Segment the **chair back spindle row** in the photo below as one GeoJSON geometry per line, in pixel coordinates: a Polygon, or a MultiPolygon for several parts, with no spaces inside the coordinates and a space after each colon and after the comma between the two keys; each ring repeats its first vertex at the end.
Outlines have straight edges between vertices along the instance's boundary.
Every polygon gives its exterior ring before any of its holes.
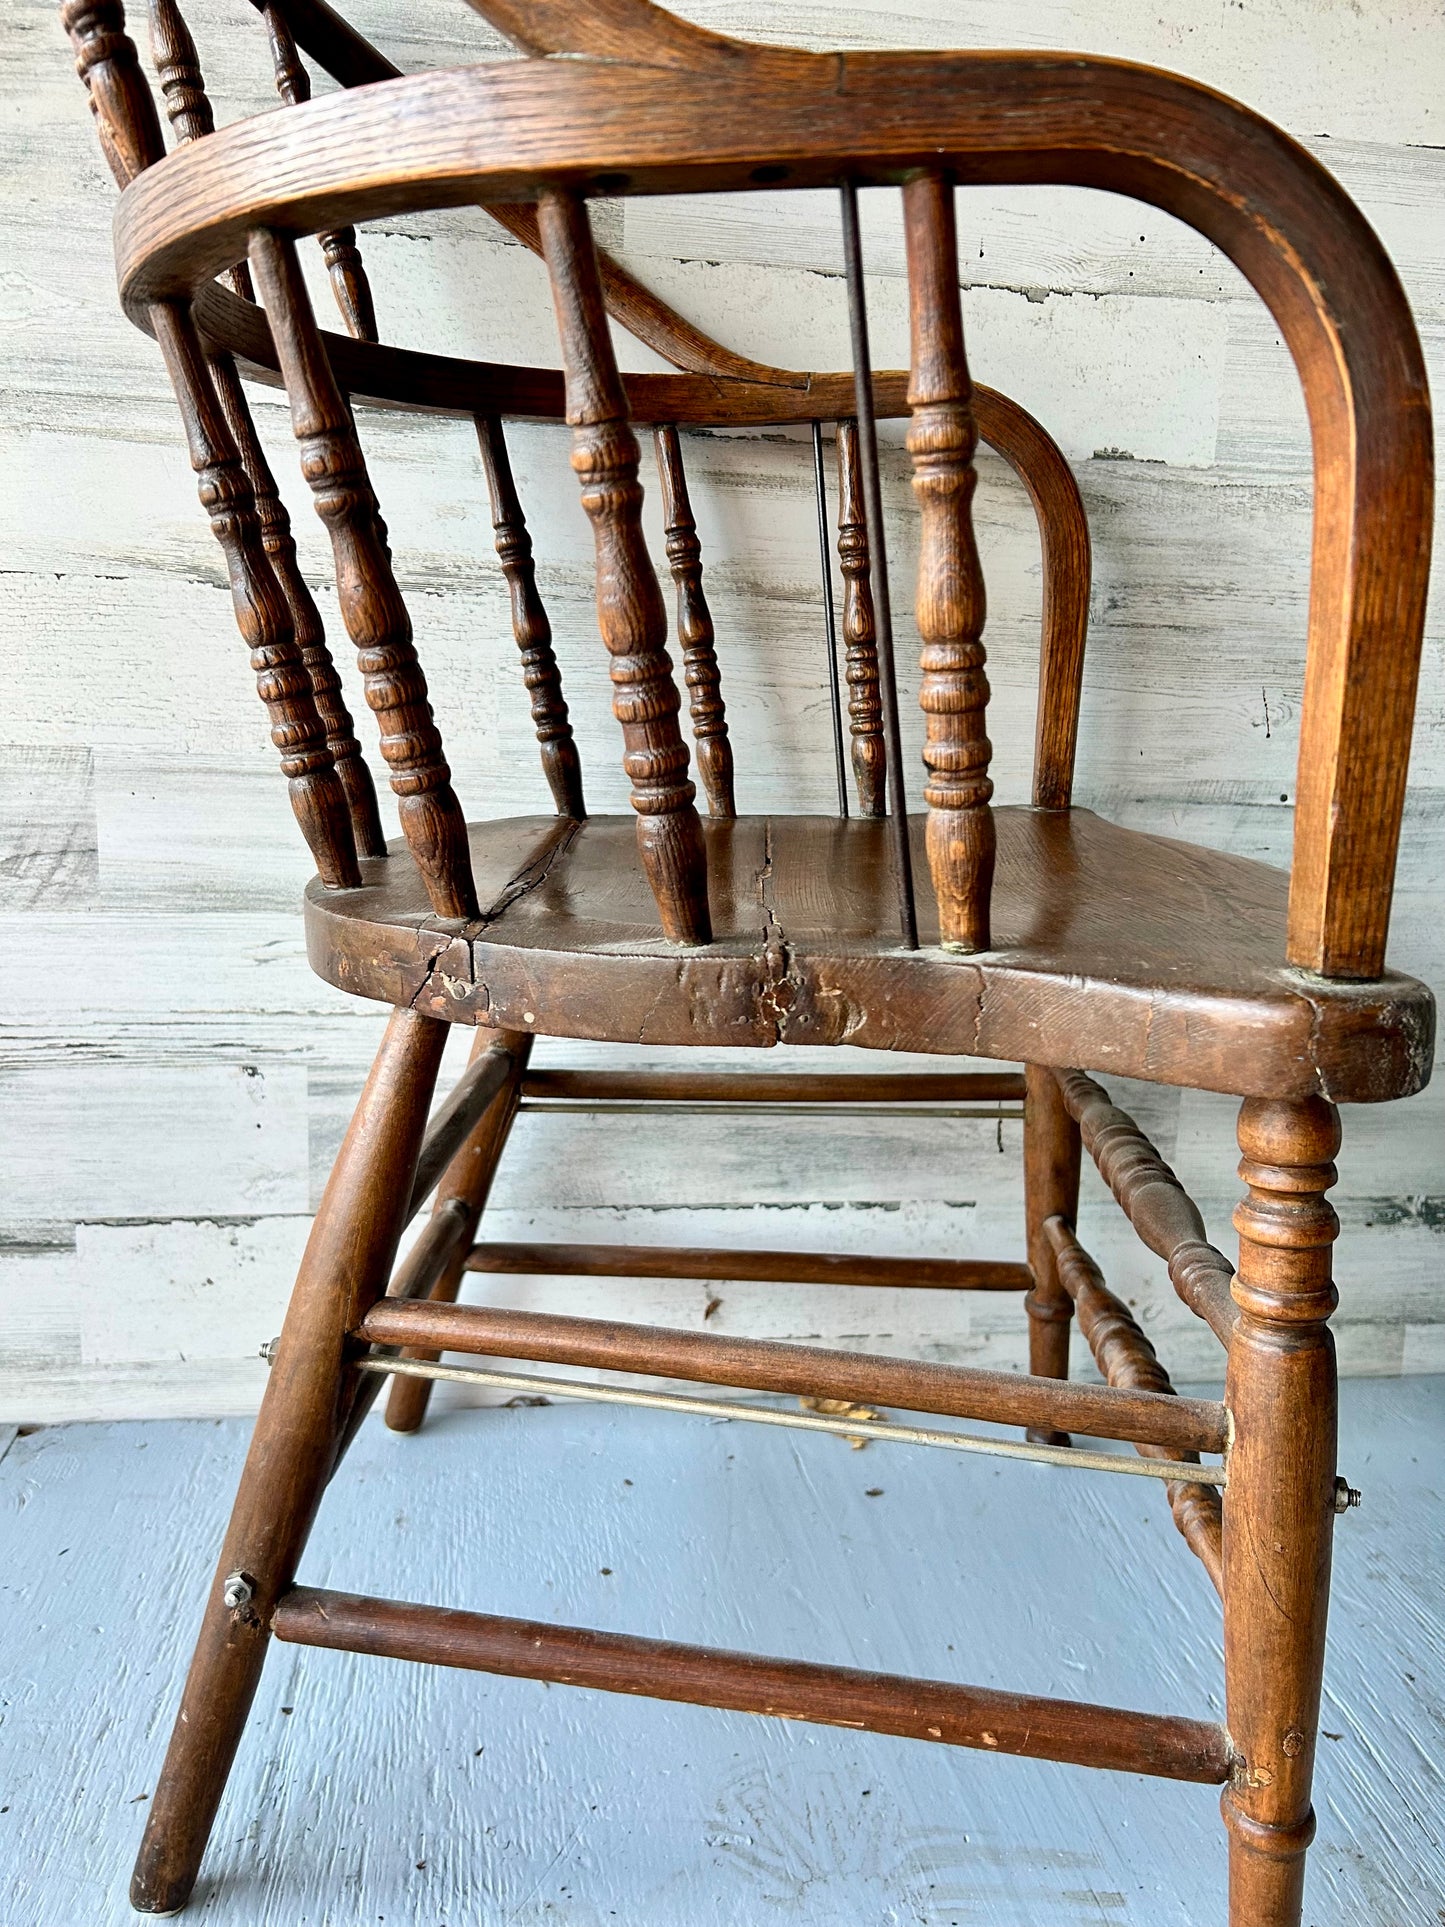
{"type": "MultiPolygon", "coordinates": [[[[290,521],[263,449],[232,356],[212,355],[209,359],[210,376],[253,495],[263,546],[290,610],[294,635],[350,814],[357,854],[372,857],[385,855],[385,842],[373,781],[342,694],[341,682],[328,649],[319,610],[300,569],[290,521]]],[[[149,25],[152,57],[172,128],[181,145],[213,134],[215,121],[196,47],[176,0],[149,0],[149,25]]],[[[240,298],[254,299],[248,263],[241,261],[228,270],[225,278],[240,298]]]]}
{"type": "Polygon", "coordinates": [[[496,418],[478,417],[475,422],[490,501],[496,551],[509,592],[513,633],[521,655],[524,684],[530,697],[531,713],[544,771],[558,813],[579,820],[586,817],[580,763],[553,646],[551,625],[537,587],[532,543],[518,496],[502,424],[496,418]]]}
{"type": "Polygon", "coordinates": [[[593,237],[584,199],[573,190],[552,189],[538,200],[539,226],[557,317],[566,390],[566,414],[573,431],[572,463],[594,531],[598,625],[611,659],[613,708],[624,738],[624,768],[631,782],[641,860],[659,910],[664,936],[682,944],[702,944],[711,941],[705,848],[688,773],[689,755],[679,727],[680,700],[665,645],[667,624],[661,592],[642,533],[638,448],[613,350],[593,237]]]}
{"type": "Polygon", "coordinates": [[[916,619],[922,641],[920,701],[925,717],[927,849],[938,909],[941,942],[947,948],[978,952],[990,947],[989,910],[995,851],[985,714],[989,693],[982,640],[986,597],[972,526],[971,504],[977,477],[972,461],[977,440],[961,319],[953,185],[932,171],[912,178],[902,190],[909,283],[911,351],[908,445],[921,517],[916,619]]]}
{"type": "Polygon", "coordinates": [[[700,543],[690,501],[677,427],[661,424],[653,431],[661,491],[666,553],[676,590],[676,635],[681,650],[698,765],[711,816],[735,818],[732,750],[729,742],[715,644],[714,625],[703,587],[700,543]]]}
{"type": "MultiPolygon", "coordinates": [[[[247,644],[295,815],[323,881],[333,887],[353,887],[361,881],[348,806],[297,639],[291,612],[262,540],[254,495],[187,302],[160,302],[149,315],[174,387],[201,500],[224,556],[238,626],[247,644]]],[[[122,188],[163,157],[164,145],[155,105],[124,23],[121,0],[66,0],[61,16],[95,117],[103,153],[122,188]]],[[[209,115],[194,54],[182,27],[182,37],[165,50],[183,70],[170,96],[178,119],[200,129],[209,115]]],[[[162,33],[174,25],[162,15],[162,33]]]]}
{"type": "Polygon", "coordinates": [[[305,479],[331,539],[340,612],[357,652],[368,703],[376,714],[402,828],[437,916],[467,919],[478,914],[465,821],[455,795],[413,639],[409,615],[395,579],[385,533],[349,406],[335,381],[291,239],[263,229],[251,237],[251,267],[272,331],[288,396],[305,479]]]}

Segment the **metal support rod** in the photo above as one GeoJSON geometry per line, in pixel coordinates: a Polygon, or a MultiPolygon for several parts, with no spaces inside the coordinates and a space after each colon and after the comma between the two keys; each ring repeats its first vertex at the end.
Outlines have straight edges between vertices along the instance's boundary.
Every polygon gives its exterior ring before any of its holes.
{"type": "MultiPolygon", "coordinates": [[[[570,1099],[523,1099],[518,1111],[531,1114],[563,1113],[713,1116],[778,1115],[778,1103],[764,1100],[731,1103],[666,1100],[592,1098],[570,1099]]],[[[846,1117],[947,1118],[973,1118],[1003,1121],[1022,1121],[1023,1109],[1009,1105],[875,1104],[840,1102],[791,1107],[793,1116],[836,1118],[846,1117]]]]}
{"type": "Polygon", "coordinates": [[[917,927],[898,704],[886,547],[882,507],[856,183],[849,180],[841,185],[842,220],[865,514],[870,555],[870,575],[873,592],[893,857],[902,944],[911,950],[918,947],[917,927]]]}
{"type": "Polygon", "coordinates": [[[484,1386],[513,1393],[644,1407],[717,1420],[737,1420],[870,1440],[926,1446],[1111,1473],[1223,1487],[1227,1483],[1224,1467],[1172,1460],[1150,1460],[1083,1449],[999,1440],[972,1434],[859,1419],[829,1417],[752,1405],[742,1401],[702,1399],[686,1395],[638,1390],[596,1382],[368,1355],[357,1360],[359,1370],[385,1375],[419,1377],[484,1386]]]}
{"type": "Polygon", "coordinates": [[[815,490],[818,524],[824,622],[839,816],[846,820],[849,815],[847,769],[843,731],[841,689],[838,663],[836,625],[821,423],[814,421],[812,427],[815,490]]]}

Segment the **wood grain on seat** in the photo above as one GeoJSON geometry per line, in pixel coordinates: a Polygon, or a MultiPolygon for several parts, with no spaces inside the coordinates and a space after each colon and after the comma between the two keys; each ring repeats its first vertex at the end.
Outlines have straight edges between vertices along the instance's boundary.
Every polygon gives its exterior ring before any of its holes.
{"type": "MultiPolygon", "coordinates": [[[[630,1036],[643,1043],[719,1046],[839,1043],[1069,1065],[1238,1094],[1324,1094],[1343,1101],[1377,1101],[1419,1089],[1428,1076],[1433,1027],[1428,991],[1399,974],[1361,985],[1317,978],[1281,965],[1289,879],[1261,863],[1114,826],[1090,812],[999,808],[992,951],[962,958],[939,949],[936,910],[925,888],[918,899],[921,952],[900,951],[881,820],[788,816],[704,820],[715,940],[706,950],[683,950],[660,939],[629,816],[570,822],[538,816],[472,825],[472,858],[483,915],[476,924],[438,923],[414,866],[397,845],[389,861],[365,861],[362,890],[307,893],[311,964],[338,988],[456,1020],[576,1037],[630,1036]]],[[[912,826],[921,866],[924,823],[912,826]]]]}

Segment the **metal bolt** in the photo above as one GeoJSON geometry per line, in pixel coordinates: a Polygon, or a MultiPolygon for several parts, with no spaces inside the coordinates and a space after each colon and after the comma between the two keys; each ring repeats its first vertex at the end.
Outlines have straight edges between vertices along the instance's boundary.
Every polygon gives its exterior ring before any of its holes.
{"type": "Polygon", "coordinates": [[[1362,1503],[1362,1495],[1360,1490],[1349,1485],[1344,1478],[1336,1478],[1334,1490],[1334,1509],[1339,1515],[1350,1509],[1359,1507],[1362,1503]]]}
{"type": "Polygon", "coordinates": [[[228,1610],[236,1611],[248,1606],[254,1597],[255,1583],[250,1576],[239,1570],[226,1576],[223,1586],[223,1601],[228,1610]]]}
{"type": "Polygon", "coordinates": [[[273,1365],[279,1344],[279,1338],[272,1338],[264,1343],[259,1350],[259,1356],[269,1365],[273,1365]]]}

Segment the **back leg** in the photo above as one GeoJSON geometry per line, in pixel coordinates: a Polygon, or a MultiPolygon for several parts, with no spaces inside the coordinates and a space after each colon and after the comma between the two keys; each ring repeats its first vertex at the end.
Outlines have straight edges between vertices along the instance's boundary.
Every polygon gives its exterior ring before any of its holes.
{"type": "MultiPolygon", "coordinates": [[[[455,1302],[464,1273],[466,1260],[516,1113],[533,1041],[531,1034],[479,1029],[473,1048],[472,1061],[493,1050],[510,1057],[511,1070],[439,1183],[433,1214],[451,1208],[459,1198],[467,1209],[467,1219],[454,1253],[427,1296],[434,1302],[455,1302]]],[[[385,1413],[387,1427],[396,1432],[415,1432],[423,1422],[433,1384],[427,1379],[397,1378],[392,1381],[385,1413]]],[[[401,1356],[433,1363],[440,1354],[407,1348],[401,1356]]]]}
{"type": "Polygon", "coordinates": [[[291,1298],[168,1751],[154,1795],[131,1886],[132,1906],[147,1914],[178,1913],[190,1895],[263,1665],[275,1601],[291,1584],[330,1470],[354,1387],[347,1365],[347,1335],[384,1290],[403,1224],[448,1026],[402,1008],[394,1012],[323,1196],[291,1298]]]}

